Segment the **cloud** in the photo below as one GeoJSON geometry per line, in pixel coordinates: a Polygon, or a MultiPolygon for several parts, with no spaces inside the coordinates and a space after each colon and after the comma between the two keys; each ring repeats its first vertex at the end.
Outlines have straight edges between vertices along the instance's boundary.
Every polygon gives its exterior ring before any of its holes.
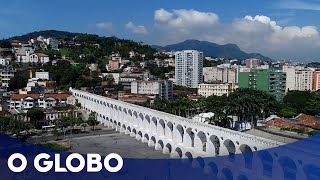
{"type": "Polygon", "coordinates": [[[100,29],[108,31],[112,31],[113,29],[113,24],[109,22],[100,22],[102,23],[97,23],[96,26],[99,30],[100,29]]]}
{"type": "Polygon", "coordinates": [[[320,2],[318,1],[312,1],[292,0],[284,0],[286,1],[281,1],[275,4],[275,5],[277,8],[286,9],[305,10],[320,10],[320,2]]]}
{"type": "Polygon", "coordinates": [[[305,61],[317,60],[320,55],[320,36],[317,27],[313,26],[306,26],[302,27],[296,26],[282,26],[276,21],[265,15],[256,15],[254,16],[248,15],[242,18],[238,18],[228,23],[219,22],[219,17],[215,13],[209,12],[202,12],[194,10],[189,10],[183,9],[170,11],[163,9],[158,9],[154,15],[154,24],[153,36],[157,37],[161,36],[163,38],[153,38],[157,40],[158,44],[164,45],[183,41],[187,39],[193,39],[204,40],[220,44],[235,43],[243,50],[247,52],[258,52],[275,59],[282,59],[307,60],[305,61]]]}
{"type": "Polygon", "coordinates": [[[209,27],[218,23],[219,18],[216,14],[209,12],[201,12],[194,10],[188,10],[184,9],[174,10],[171,12],[167,11],[163,9],[155,10],[155,14],[154,19],[158,27],[164,26],[163,25],[172,29],[178,29],[182,32],[188,33],[189,32],[199,28],[200,27],[209,27]]]}
{"type": "Polygon", "coordinates": [[[135,34],[144,34],[142,35],[148,34],[148,30],[144,27],[146,26],[140,25],[136,25],[131,22],[130,22],[126,24],[126,28],[130,30],[135,34]]]}

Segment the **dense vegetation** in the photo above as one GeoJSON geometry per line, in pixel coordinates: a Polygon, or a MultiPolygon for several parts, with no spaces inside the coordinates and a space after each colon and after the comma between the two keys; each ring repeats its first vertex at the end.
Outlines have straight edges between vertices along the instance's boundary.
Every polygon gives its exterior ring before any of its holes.
{"type": "Polygon", "coordinates": [[[212,96],[205,99],[201,99],[197,101],[193,101],[185,97],[181,96],[176,99],[172,101],[163,100],[157,99],[152,106],[152,108],[156,109],[181,116],[189,117],[200,112],[215,112],[215,117],[211,119],[209,123],[226,127],[231,128],[230,118],[228,118],[229,115],[238,116],[239,122],[245,121],[249,121],[256,126],[257,120],[268,116],[272,114],[277,113],[277,109],[279,109],[279,104],[273,96],[271,96],[264,92],[250,89],[238,89],[228,97],[226,96],[212,96]]]}
{"type": "Polygon", "coordinates": [[[195,101],[190,100],[185,96],[180,96],[176,99],[171,101],[166,100],[156,99],[152,107],[152,108],[173,114],[186,117],[191,117],[202,112],[214,112],[216,116],[209,120],[209,123],[224,127],[231,128],[231,119],[227,116],[237,116],[239,122],[249,121],[255,127],[258,119],[264,119],[273,114],[283,117],[291,118],[301,113],[304,113],[310,115],[320,115],[320,94],[318,93],[306,91],[290,91],[285,97],[283,102],[279,102],[272,96],[264,92],[250,89],[239,89],[227,96],[212,96],[195,101]]]}
{"type": "Polygon", "coordinates": [[[10,40],[27,41],[33,38],[35,38],[39,36],[42,36],[47,38],[49,37],[53,37],[59,39],[70,39],[70,40],[74,37],[81,34],[82,33],[74,33],[62,31],[52,30],[46,30],[42,31],[37,31],[33,32],[20,36],[15,36],[9,39],[10,40]]]}
{"type": "Polygon", "coordinates": [[[281,110],[281,114],[285,117],[291,117],[296,115],[302,113],[310,115],[320,115],[320,93],[308,91],[289,91],[283,100],[283,109],[281,110]]]}

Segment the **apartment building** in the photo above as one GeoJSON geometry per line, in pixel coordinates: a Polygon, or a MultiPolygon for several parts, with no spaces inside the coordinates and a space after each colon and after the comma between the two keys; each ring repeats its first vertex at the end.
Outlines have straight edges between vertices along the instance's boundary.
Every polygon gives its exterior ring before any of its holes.
{"type": "Polygon", "coordinates": [[[148,81],[138,80],[131,83],[131,93],[135,94],[139,94],[156,95],[156,97],[163,99],[172,99],[173,97],[173,85],[172,81],[168,80],[152,80],[148,81]]]}
{"type": "Polygon", "coordinates": [[[183,50],[185,51],[180,51],[176,52],[175,57],[175,76],[176,84],[182,86],[184,86],[190,88],[197,88],[199,84],[203,82],[203,53],[195,50],[183,50]]]}
{"type": "Polygon", "coordinates": [[[206,98],[213,95],[218,96],[222,96],[224,95],[229,96],[230,93],[237,89],[237,86],[235,84],[227,83],[222,83],[220,84],[216,83],[218,84],[199,84],[198,89],[198,95],[200,95],[206,98]]]}

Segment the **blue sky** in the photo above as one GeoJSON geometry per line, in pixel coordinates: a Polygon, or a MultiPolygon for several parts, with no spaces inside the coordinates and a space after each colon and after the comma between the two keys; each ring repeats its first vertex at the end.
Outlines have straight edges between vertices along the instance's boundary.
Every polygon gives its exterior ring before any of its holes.
{"type": "Polygon", "coordinates": [[[150,0],[119,0],[115,1],[109,0],[59,0],[51,1],[31,0],[27,1],[19,0],[1,0],[0,13],[0,39],[39,30],[53,29],[77,32],[93,33],[105,36],[114,35],[118,37],[132,39],[145,42],[149,44],[158,44],[162,45],[179,42],[191,38],[210,41],[221,44],[232,43],[238,44],[240,48],[248,52],[258,52],[274,58],[285,59],[300,59],[304,61],[316,61],[320,55],[318,51],[320,47],[320,38],[318,32],[320,21],[320,0],[222,0],[150,0]]]}

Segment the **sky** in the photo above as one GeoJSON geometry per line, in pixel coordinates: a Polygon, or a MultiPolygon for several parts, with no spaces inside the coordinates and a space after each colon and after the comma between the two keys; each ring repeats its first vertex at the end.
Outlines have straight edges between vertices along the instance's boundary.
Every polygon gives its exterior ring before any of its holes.
{"type": "Polygon", "coordinates": [[[102,36],[112,36],[144,42],[151,45],[166,45],[181,42],[188,39],[197,39],[222,44],[232,43],[237,45],[243,50],[249,53],[256,52],[275,59],[290,59],[305,62],[315,61],[320,63],[320,0],[200,0],[97,0],[49,0],[45,1],[39,0],[0,0],[0,38],[6,38],[35,31],[53,29],[73,32],[92,33],[102,36]]]}

